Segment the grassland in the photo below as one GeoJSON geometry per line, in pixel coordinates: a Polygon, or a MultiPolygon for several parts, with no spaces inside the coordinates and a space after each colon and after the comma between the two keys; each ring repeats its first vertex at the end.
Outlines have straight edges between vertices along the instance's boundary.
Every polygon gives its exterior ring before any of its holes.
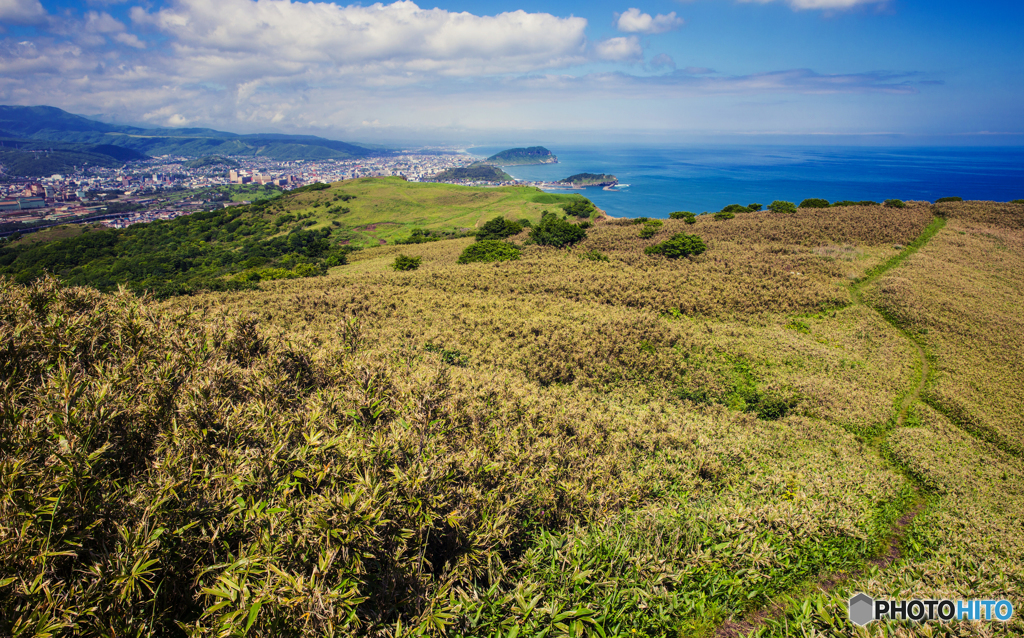
{"type": "Polygon", "coordinates": [[[532,187],[500,187],[483,189],[445,184],[413,183],[396,178],[366,178],[336,183],[328,190],[309,192],[290,197],[280,205],[279,211],[309,216],[318,223],[312,229],[333,226],[353,245],[377,245],[408,237],[414,228],[450,231],[475,228],[496,216],[504,216],[510,219],[528,219],[535,224],[543,212],[581,197],[577,195],[557,195],[544,193],[532,187]],[[336,199],[339,195],[355,197],[345,200],[336,199]]]}
{"type": "MultiPolygon", "coordinates": [[[[92,635],[503,636],[921,635],[923,628],[887,623],[856,631],[844,618],[849,592],[1021,599],[1024,560],[1018,413],[1011,408],[1022,384],[1019,274],[1024,263],[1024,205],[964,203],[749,213],[724,222],[667,220],[656,236],[641,240],[639,225],[601,220],[582,243],[566,251],[525,244],[519,261],[460,265],[454,261],[472,238],[361,250],[323,277],[261,282],[258,290],[212,293],[157,302],[43,281],[30,288],[0,283],[0,451],[0,632],[92,635]],[[687,260],[644,255],[644,248],[680,232],[700,234],[708,250],[687,260]],[[423,259],[419,270],[395,273],[388,266],[399,252],[423,259]]],[[[533,191],[463,191],[383,181],[377,188],[396,188],[392,213],[415,217],[407,226],[446,228],[493,216],[528,217],[556,203],[533,191]]],[[[387,213],[360,204],[360,181],[299,195],[295,210],[317,214],[340,193],[355,194],[343,216],[387,213]]],[[[1020,619],[1006,625],[929,625],[930,635],[1021,635],[1020,619]]]]}

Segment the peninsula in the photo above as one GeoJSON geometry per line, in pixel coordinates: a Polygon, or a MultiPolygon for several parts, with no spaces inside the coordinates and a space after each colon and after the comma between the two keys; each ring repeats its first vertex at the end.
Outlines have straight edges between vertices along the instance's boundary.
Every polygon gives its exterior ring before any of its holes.
{"type": "Polygon", "coordinates": [[[511,166],[545,164],[551,164],[558,163],[557,157],[549,150],[541,146],[533,147],[508,149],[491,156],[487,158],[486,162],[497,164],[499,166],[511,166]]]}
{"type": "Polygon", "coordinates": [[[618,184],[618,180],[616,176],[607,174],[579,173],[561,180],[557,183],[575,187],[598,186],[606,187],[610,186],[614,186],[618,184]]]}

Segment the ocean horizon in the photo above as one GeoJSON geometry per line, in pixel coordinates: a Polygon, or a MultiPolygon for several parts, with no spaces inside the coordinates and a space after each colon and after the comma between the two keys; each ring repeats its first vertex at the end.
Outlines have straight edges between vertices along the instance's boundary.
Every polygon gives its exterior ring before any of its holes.
{"type": "MultiPolygon", "coordinates": [[[[769,203],[775,199],[798,203],[807,198],[824,198],[830,201],[903,199],[933,201],[939,197],[957,196],[970,200],[1003,201],[1024,198],[1024,147],[941,147],[915,148],[760,146],[696,147],[607,145],[575,146],[547,147],[560,159],[558,164],[505,167],[505,171],[517,179],[532,181],[555,181],[582,172],[614,174],[623,186],[613,192],[593,187],[579,191],[612,216],[667,218],[672,211],[715,212],[730,204],[769,203]]],[[[485,158],[508,147],[485,146],[468,149],[471,154],[485,158]]]]}

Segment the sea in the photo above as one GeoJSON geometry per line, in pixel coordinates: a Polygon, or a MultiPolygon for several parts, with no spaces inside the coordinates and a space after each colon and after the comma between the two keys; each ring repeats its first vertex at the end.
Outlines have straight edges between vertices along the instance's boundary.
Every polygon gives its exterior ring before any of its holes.
{"type": "MultiPolygon", "coordinates": [[[[558,164],[507,167],[503,170],[520,180],[552,182],[582,172],[611,174],[617,177],[621,187],[608,191],[596,186],[578,191],[613,217],[636,217],[667,218],[672,211],[715,212],[730,204],[768,203],[779,199],[797,203],[809,197],[831,200],[931,200],[952,195],[972,200],[1007,201],[1024,198],[1024,147],[916,148],[757,146],[739,147],[623,146],[547,146],[560,159],[558,164]]],[[[483,159],[506,147],[472,147],[468,152],[483,159]]]]}

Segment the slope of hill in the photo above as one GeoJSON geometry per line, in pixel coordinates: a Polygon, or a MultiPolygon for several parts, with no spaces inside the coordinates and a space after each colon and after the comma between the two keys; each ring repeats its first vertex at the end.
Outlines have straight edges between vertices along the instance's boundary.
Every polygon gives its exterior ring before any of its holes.
{"type": "Polygon", "coordinates": [[[113,290],[122,284],[135,291],[150,290],[161,296],[193,293],[198,290],[251,288],[255,282],[267,279],[322,275],[328,268],[342,262],[351,249],[409,238],[415,229],[462,235],[497,215],[537,222],[544,210],[582,199],[578,196],[551,196],[530,188],[517,187],[478,189],[442,184],[410,183],[400,178],[367,178],[299,189],[283,195],[253,185],[212,189],[204,197],[221,190],[223,199],[250,200],[270,193],[270,197],[251,205],[194,214],[169,221],[135,225],[123,230],[95,230],[75,237],[46,244],[0,245],[0,273],[24,284],[50,272],[73,284],[113,290]]]}
{"type": "Polygon", "coordinates": [[[126,148],[105,144],[80,144],[12,138],[0,138],[0,165],[4,174],[8,176],[29,177],[49,176],[55,173],[65,173],[82,166],[115,167],[121,165],[128,161],[146,159],[146,155],[126,148]]]}
{"type": "MultiPolygon", "coordinates": [[[[41,281],[28,288],[0,280],[0,377],[3,381],[1,520],[18,520],[17,541],[0,545],[0,634],[45,621],[50,633],[133,635],[213,635],[682,636],[919,635],[921,626],[886,621],[855,631],[846,620],[845,600],[856,590],[901,599],[1014,599],[1024,579],[1024,474],[1021,463],[1021,306],[1024,302],[1024,205],[968,202],[959,204],[841,207],[782,214],[755,211],[727,220],[666,220],[650,238],[628,220],[597,223],[574,249],[524,245],[517,261],[458,265],[469,239],[363,249],[323,277],[261,282],[258,290],[218,292],[158,302],[41,281]],[[682,232],[699,235],[707,252],[675,261],[645,250],[682,232]],[[418,271],[392,271],[398,253],[423,258],[418,271]]],[[[381,182],[388,205],[442,224],[450,200],[467,209],[485,190],[381,182]]],[[[297,194],[305,208],[358,204],[362,180],[297,194]]],[[[1008,624],[930,623],[933,635],[1022,635],[1024,622],[1017,614],[1008,624]]]]}
{"type": "Polygon", "coordinates": [[[508,149],[491,156],[485,161],[494,163],[500,166],[509,166],[539,164],[557,163],[557,157],[552,154],[548,149],[540,146],[534,147],[508,149]]]}
{"type": "Polygon", "coordinates": [[[374,151],[355,145],[314,136],[266,134],[241,135],[202,128],[178,129],[157,128],[153,129],[116,125],[90,120],[53,107],[41,106],[32,107],[0,106],[0,129],[6,130],[19,137],[75,143],[119,146],[149,155],[163,155],[167,154],[193,156],[216,155],[237,155],[262,156],[278,160],[342,159],[372,155],[374,151]]]}

